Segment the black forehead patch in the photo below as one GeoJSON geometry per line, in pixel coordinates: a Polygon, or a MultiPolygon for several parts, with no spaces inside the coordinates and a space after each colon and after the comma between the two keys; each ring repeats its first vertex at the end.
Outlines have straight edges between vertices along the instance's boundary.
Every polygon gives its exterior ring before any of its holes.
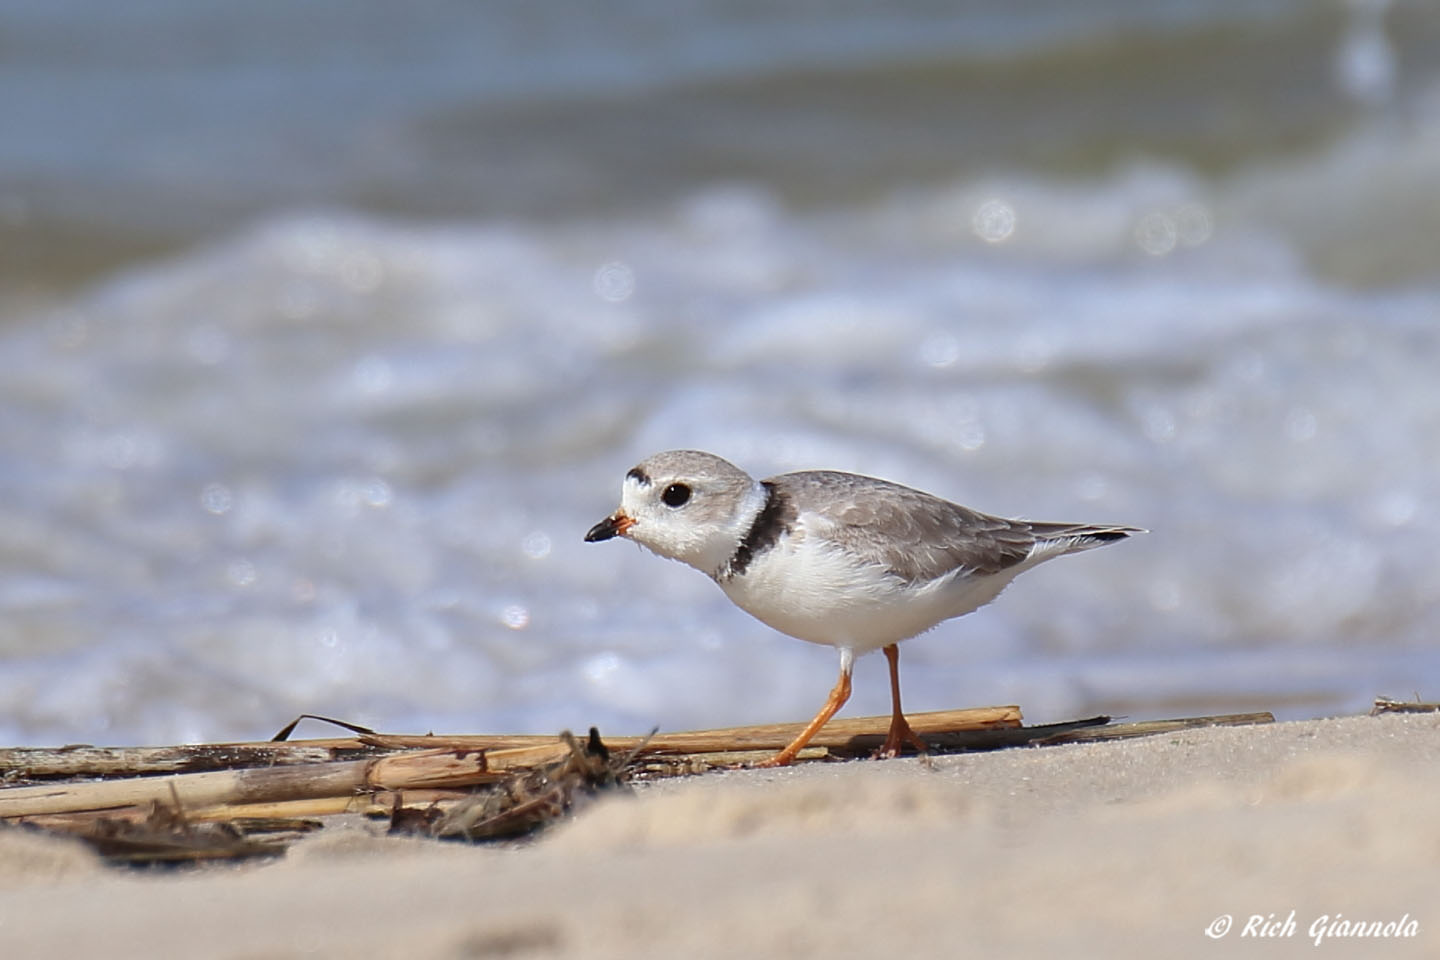
{"type": "Polygon", "coordinates": [[[639,485],[648,487],[652,483],[651,479],[646,472],[637,466],[629,470],[626,475],[627,479],[635,480],[639,485]]]}

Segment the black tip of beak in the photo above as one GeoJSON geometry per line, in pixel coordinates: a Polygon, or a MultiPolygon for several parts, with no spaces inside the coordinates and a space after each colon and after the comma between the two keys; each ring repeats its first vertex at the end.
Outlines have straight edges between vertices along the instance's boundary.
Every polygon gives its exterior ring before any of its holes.
{"type": "Polygon", "coordinates": [[[597,542],[610,539],[618,535],[619,531],[616,518],[612,516],[606,518],[595,525],[587,532],[584,538],[585,542],[597,542]]]}

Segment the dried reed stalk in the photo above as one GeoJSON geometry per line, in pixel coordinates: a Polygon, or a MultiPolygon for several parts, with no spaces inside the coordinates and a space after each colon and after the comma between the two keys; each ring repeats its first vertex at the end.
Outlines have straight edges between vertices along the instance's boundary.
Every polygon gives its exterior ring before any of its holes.
{"type": "Polygon", "coordinates": [[[1400,701],[1385,697],[1376,697],[1371,713],[1372,717],[1384,713],[1428,713],[1440,711],[1440,703],[1433,702],[1407,701],[1400,701]]]}
{"type": "MultiPolygon", "coordinates": [[[[745,751],[781,750],[805,727],[805,723],[784,723],[658,734],[648,737],[606,737],[607,748],[620,751],[631,750],[645,744],[640,756],[745,751]]],[[[1020,707],[1012,705],[906,714],[910,725],[922,737],[932,734],[991,729],[1019,728],[1023,722],[1020,707]]],[[[334,747],[353,742],[396,749],[443,745],[455,749],[484,749],[527,746],[554,741],[552,736],[420,736],[375,734],[362,736],[357,740],[305,741],[334,747]]],[[[831,719],[810,742],[811,746],[840,750],[849,749],[858,738],[884,738],[892,718],[885,716],[831,719]]]]}
{"type": "Polygon", "coordinates": [[[350,797],[376,790],[400,790],[467,786],[503,780],[511,770],[532,767],[565,757],[568,747],[553,740],[545,746],[493,751],[438,749],[405,752],[369,759],[87,782],[19,787],[0,790],[0,819],[48,814],[83,812],[108,813],[160,803],[178,802],[188,809],[234,804],[267,803],[328,797],[350,797]]]}
{"type": "MultiPolygon", "coordinates": [[[[0,750],[0,773],[34,778],[55,776],[62,770],[81,775],[107,774],[124,778],[87,782],[49,783],[0,789],[0,819],[78,814],[137,819],[158,803],[182,806],[188,819],[202,821],[255,816],[304,817],[394,807],[402,791],[405,804],[454,801],[456,789],[500,782],[510,775],[566,760],[571,748],[552,737],[506,736],[406,736],[363,734],[358,738],[259,744],[228,744],[193,747],[33,750],[0,750]],[[214,763],[228,757],[240,768],[155,776],[136,776],[173,763],[214,763]],[[247,768],[242,765],[264,760],[269,765],[247,768]]],[[[911,714],[910,724],[937,749],[991,749],[1028,743],[1057,743],[1149,735],[1200,726],[1272,722],[1270,713],[1239,714],[1110,725],[1105,717],[1060,724],[1023,727],[1017,706],[911,714]]],[[[658,735],[652,738],[618,737],[604,742],[611,751],[637,751],[636,772],[641,777],[673,776],[752,761],[788,743],[801,724],[778,724],[658,735]]],[[[890,720],[884,716],[834,720],[824,728],[801,757],[807,759],[832,755],[864,755],[882,740],[890,720]]]]}
{"type": "Polygon", "coordinates": [[[1274,722],[1274,715],[1269,712],[1215,715],[1199,717],[1114,724],[1062,731],[1031,741],[1038,745],[1048,745],[1141,737],[1212,726],[1233,726],[1270,723],[1274,722]]]}
{"type": "MultiPolygon", "coordinates": [[[[18,748],[0,749],[0,776],[10,775],[30,780],[196,772],[370,759],[394,751],[418,749],[492,750],[553,747],[556,737],[540,735],[394,735],[365,733],[358,737],[151,747],[106,747],[18,748]]],[[[779,750],[805,725],[789,723],[653,735],[643,751],[644,755],[779,750]]],[[[1006,706],[932,712],[908,715],[913,729],[923,736],[975,730],[1021,727],[1020,708],[1006,706]]],[[[833,719],[812,742],[814,746],[843,750],[855,738],[883,737],[888,728],[889,716],[833,719]]],[[[609,748],[622,751],[636,748],[645,737],[606,738],[609,748]]]]}

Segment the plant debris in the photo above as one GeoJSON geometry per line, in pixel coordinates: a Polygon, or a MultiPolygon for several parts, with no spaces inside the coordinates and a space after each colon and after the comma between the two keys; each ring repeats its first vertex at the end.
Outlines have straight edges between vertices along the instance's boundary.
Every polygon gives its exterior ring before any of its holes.
{"type": "Polygon", "coordinates": [[[390,818],[390,834],[418,834],[437,838],[476,841],[526,836],[565,817],[603,790],[629,790],[624,780],[627,767],[644,746],[634,748],[614,761],[593,726],[583,747],[568,730],[560,735],[570,752],[558,761],[515,774],[507,780],[480,790],[445,809],[436,802],[422,809],[404,806],[399,794],[390,818]]]}
{"type": "MultiPolygon", "coordinates": [[[[292,841],[336,816],[360,814],[388,819],[388,833],[477,842],[525,838],[571,816],[603,792],[629,789],[629,783],[733,767],[764,759],[792,739],[801,724],[778,724],[614,738],[605,744],[593,727],[583,743],[568,732],[555,737],[503,735],[423,736],[381,733],[339,721],[354,736],[286,742],[294,723],[269,742],[145,747],[0,748],[0,827],[18,825],[78,837],[112,863],[175,863],[238,860],[280,855],[292,841]]],[[[1132,723],[1111,723],[1108,716],[1025,727],[1018,706],[1001,706],[912,714],[909,721],[933,754],[1148,735],[1202,726],[1273,721],[1267,712],[1132,723]]],[[[802,761],[866,756],[882,741],[889,716],[832,720],[800,755],[802,761]]],[[[1405,704],[1388,709],[1422,709],[1430,705],[1405,704]]]]}
{"type": "Polygon", "coordinates": [[[293,818],[238,818],[227,821],[192,822],[185,814],[177,799],[172,805],[154,801],[143,820],[106,816],[57,816],[22,822],[22,826],[68,835],[86,843],[108,862],[119,864],[173,864],[235,860],[280,856],[291,841],[322,826],[319,821],[293,818]]]}
{"type": "Polygon", "coordinates": [[[1376,697],[1371,713],[1372,716],[1388,713],[1428,713],[1440,711],[1440,703],[1434,702],[1419,702],[1418,695],[1415,701],[1401,701],[1385,697],[1376,697]]]}

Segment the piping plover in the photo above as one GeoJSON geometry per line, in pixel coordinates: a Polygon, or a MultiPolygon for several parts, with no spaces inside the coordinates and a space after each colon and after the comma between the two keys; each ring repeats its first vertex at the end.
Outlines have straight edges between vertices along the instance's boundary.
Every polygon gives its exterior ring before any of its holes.
{"type": "Polygon", "coordinates": [[[626,473],[619,509],[587,531],[587,543],[625,536],[659,555],[685,562],[711,577],[737,606],[779,631],[806,641],[837,647],[840,657],[840,677],[821,710],[797,737],[763,765],[787,765],[849,697],[854,657],[882,648],[889,663],[893,713],[881,756],[894,757],[906,742],[924,751],[927,747],[908,725],[901,710],[898,671],[898,643],[992,601],[1018,574],[1048,559],[1114,542],[1145,531],[1131,526],[1028,522],[990,516],[890,481],[835,471],[797,471],[758,481],[722,458],[702,451],[659,452],[626,473]]]}

